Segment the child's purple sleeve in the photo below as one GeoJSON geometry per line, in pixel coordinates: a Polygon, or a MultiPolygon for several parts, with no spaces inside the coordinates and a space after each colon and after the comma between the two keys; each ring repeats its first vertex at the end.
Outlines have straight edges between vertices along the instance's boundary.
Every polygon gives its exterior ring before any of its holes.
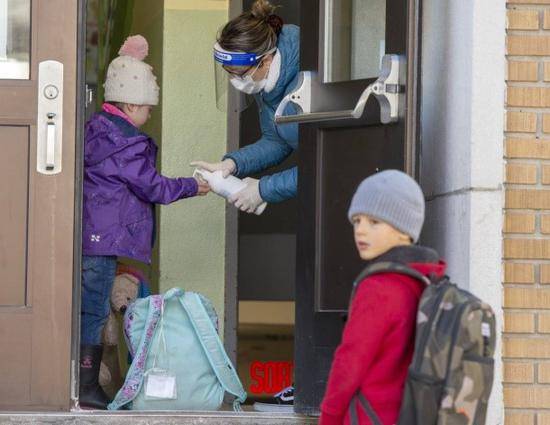
{"type": "Polygon", "coordinates": [[[198,191],[198,182],[193,178],[170,178],[160,175],[146,154],[147,145],[143,143],[139,143],[127,148],[124,157],[118,161],[120,177],[139,198],[146,202],[158,204],[169,204],[183,198],[192,197],[196,195],[198,191]]]}

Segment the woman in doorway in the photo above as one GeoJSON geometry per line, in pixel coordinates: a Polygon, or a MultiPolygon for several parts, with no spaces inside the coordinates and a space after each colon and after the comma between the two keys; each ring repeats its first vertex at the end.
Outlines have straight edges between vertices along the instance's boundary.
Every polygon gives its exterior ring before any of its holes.
{"type": "MultiPolygon", "coordinates": [[[[211,163],[196,161],[190,164],[211,171],[221,171],[224,177],[232,175],[245,179],[246,187],[228,200],[241,210],[252,214],[263,202],[276,203],[295,197],[297,190],[297,168],[293,167],[284,171],[263,177],[260,180],[248,177],[282,163],[298,146],[298,124],[276,125],[274,121],[275,110],[285,95],[294,89],[297,83],[299,68],[299,51],[300,41],[299,28],[294,25],[284,25],[282,19],[274,13],[275,7],[265,0],[256,0],[249,11],[243,13],[226,24],[221,31],[214,47],[214,58],[216,62],[230,78],[230,82],[235,89],[253,96],[257,103],[262,136],[256,143],[225,155],[221,162],[211,163]]],[[[290,105],[285,109],[284,114],[295,114],[294,106],[290,105]]]]}
{"type": "MultiPolygon", "coordinates": [[[[253,96],[257,103],[262,136],[255,143],[225,155],[221,162],[211,163],[197,161],[190,164],[211,171],[222,171],[224,178],[230,175],[245,178],[246,187],[228,200],[244,212],[253,213],[263,202],[276,203],[295,197],[297,190],[297,167],[256,179],[248,177],[281,163],[298,147],[298,124],[275,125],[274,118],[275,111],[285,95],[294,89],[298,81],[300,39],[299,28],[294,25],[284,25],[282,18],[274,13],[275,7],[265,0],[256,0],[249,11],[243,13],[226,24],[221,31],[214,47],[214,58],[216,62],[230,78],[230,82],[235,89],[253,96]]],[[[255,403],[254,408],[262,411],[293,412],[294,388],[290,386],[263,403],[255,403]]],[[[288,114],[297,113],[292,106],[288,106],[283,113],[288,114]]]]}

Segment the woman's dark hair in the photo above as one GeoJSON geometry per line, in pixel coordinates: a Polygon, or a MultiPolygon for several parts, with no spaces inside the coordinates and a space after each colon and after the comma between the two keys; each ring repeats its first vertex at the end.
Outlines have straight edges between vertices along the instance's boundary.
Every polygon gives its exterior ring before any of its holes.
{"type": "Polygon", "coordinates": [[[241,51],[249,53],[263,54],[276,47],[278,37],[283,27],[283,22],[282,18],[274,14],[276,7],[270,4],[269,0],[256,0],[253,4],[250,11],[243,13],[226,24],[218,35],[217,40],[221,47],[229,51],[241,51]]]}

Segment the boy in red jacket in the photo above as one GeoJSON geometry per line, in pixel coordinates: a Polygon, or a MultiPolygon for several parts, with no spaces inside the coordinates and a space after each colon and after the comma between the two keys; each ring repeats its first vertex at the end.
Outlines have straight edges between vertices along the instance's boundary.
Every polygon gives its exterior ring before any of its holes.
{"type": "MultiPolygon", "coordinates": [[[[324,399],[322,403],[320,425],[333,425],[350,424],[350,411],[355,410],[358,424],[363,425],[373,424],[365,410],[351,403],[354,396],[360,392],[368,401],[380,423],[384,425],[394,425],[398,418],[407,371],[413,356],[417,306],[425,284],[408,276],[394,273],[384,273],[368,277],[358,284],[340,344],[335,353],[324,399]]],[[[396,262],[403,263],[427,276],[431,275],[442,276],[445,271],[445,264],[434,250],[414,245],[418,240],[424,220],[425,207],[423,194],[417,183],[406,174],[396,170],[388,170],[376,174],[364,180],[357,189],[350,206],[348,216],[354,228],[355,243],[360,257],[370,265],[376,262],[396,262]]]]}

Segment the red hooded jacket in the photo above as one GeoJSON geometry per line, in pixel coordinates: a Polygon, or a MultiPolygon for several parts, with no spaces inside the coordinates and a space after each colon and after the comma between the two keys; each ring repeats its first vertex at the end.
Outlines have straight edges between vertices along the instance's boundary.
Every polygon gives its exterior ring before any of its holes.
{"type": "MultiPolygon", "coordinates": [[[[352,303],[348,320],[344,330],[341,342],[335,353],[324,399],[322,403],[320,425],[341,425],[350,423],[348,409],[353,396],[359,390],[363,393],[384,425],[394,425],[398,418],[406,376],[413,356],[416,319],[418,303],[425,286],[422,282],[405,275],[392,273],[385,273],[368,277],[360,283],[352,303]]],[[[400,261],[427,276],[433,274],[440,277],[444,274],[446,266],[433,250],[421,247],[400,247],[387,253],[376,261],[400,261]],[[423,262],[430,258],[434,262],[423,262]]],[[[372,424],[360,406],[357,410],[360,425],[372,424]]]]}

